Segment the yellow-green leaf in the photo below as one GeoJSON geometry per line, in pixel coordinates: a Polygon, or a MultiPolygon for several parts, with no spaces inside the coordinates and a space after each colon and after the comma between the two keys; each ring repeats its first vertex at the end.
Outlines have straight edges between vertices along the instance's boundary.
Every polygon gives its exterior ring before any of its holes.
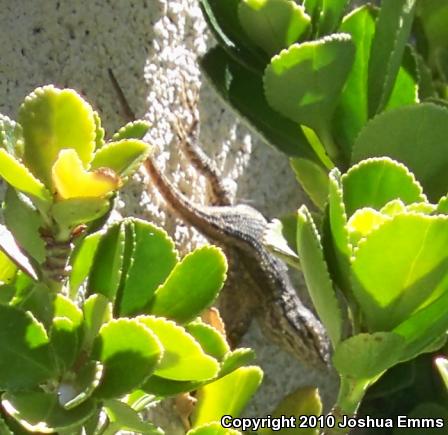
{"type": "Polygon", "coordinates": [[[339,374],[356,379],[372,379],[399,362],[401,358],[401,352],[405,344],[405,340],[398,334],[391,332],[377,332],[372,334],[363,333],[355,335],[340,343],[335,350],[333,357],[333,362],[339,374]]]}
{"type": "Polygon", "coordinates": [[[55,433],[64,430],[73,432],[95,412],[96,408],[96,404],[92,401],[86,401],[76,408],[69,410],[64,409],[58,400],[58,396],[54,393],[49,393],[34,391],[24,391],[26,392],[5,393],[2,397],[2,405],[6,412],[21,424],[27,431],[43,433],[55,433]]]}
{"type": "Polygon", "coordinates": [[[14,188],[34,197],[38,198],[43,201],[50,201],[51,198],[50,194],[43,184],[36,178],[32,174],[25,166],[13,157],[4,149],[0,148],[0,176],[14,188]]]}
{"type": "Polygon", "coordinates": [[[448,134],[448,110],[444,107],[430,103],[423,103],[415,105],[405,106],[383,112],[368,122],[357,137],[353,148],[352,163],[358,162],[369,157],[388,156],[406,165],[419,181],[431,201],[435,202],[448,191],[448,183],[446,175],[448,168],[448,157],[446,141],[448,134]]]}
{"type": "Polygon", "coordinates": [[[187,435],[242,435],[241,432],[237,431],[233,429],[225,428],[218,422],[214,422],[212,423],[208,423],[200,426],[187,432],[187,435]]]}
{"type": "Polygon", "coordinates": [[[94,345],[93,358],[98,359],[103,363],[105,372],[100,385],[94,393],[102,398],[113,398],[121,396],[140,386],[152,373],[157,366],[163,353],[163,349],[155,334],[141,322],[134,319],[121,318],[107,323],[101,327],[99,334],[94,345]]]}
{"type": "Polygon", "coordinates": [[[94,197],[102,197],[119,188],[121,182],[119,177],[112,170],[100,169],[95,171],[89,172],[84,169],[82,162],[75,150],[71,149],[65,149],[60,151],[57,159],[52,168],[52,178],[55,189],[59,197],[63,199],[94,197]]]}
{"type": "Polygon", "coordinates": [[[0,250],[0,285],[10,284],[17,271],[17,267],[15,263],[4,253],[0,250]]]}
{"type": "MultiPolygon", "coordinates": [[[[301,422],[299,419],[300,416],[314,416],[319,417],[322,412],[322,404],[318,389],[314,387],[300,387],[282,399],[272,415],[275,418],[280,418],[284,416],[288,417],[288,422],[294,415],[294,426],[282,429],[282,434],[284,433],[290,435],[316,435],[319,433],[319,429],[311,426],[305,428],[305,424],[301,427],[301,422]]],[[[277,432],[270,428],[263,428],[256,432],[260,435],[273,435],[277,432]]]]}
{"type": "Polygon", "coordinates": [[[294,44],[273,57],[264,74],[264,85],[266,98],[270,106],[288,118],[315,130],[331,158],[336,159],[339,153],[332,141],[329,134],[331,120],[342,90],[352,66],[355,51],[350,35],[340,33],[317,40],[300,44],[294,44]]]}
{"type": "Polygon", "coordinates": [[[135,319],[150,329],[159,339],[164,349],[162,360],[154,372],[158,376],[168,379],[179,381],[199,381],[211,379],[219,372],[219,365],[216,360],[204,352],[198,342],[181,327],[172,322],[165,319],[152,316],[139,316],[135,319]]]}
{"type": "Polygon", "coordinates": [[[122,127],[113,135],[112,140],[115,141],[120,141],[124,139],[143,139],[143,138],[151,127],[150,123],[144,120],[136,120],[129,123],[122,127]]]}
{"type": "Polygon", "coordinates": [[[192,320],[206,308],[212,304],[223,285],[226,275],[227,267],[226,258],[219,248],[212,246],[204,246],[187,255],[174,268],[164,283],[155,291],[153,302],[149,310],[151,314],[162,316],[184,323],[192,320]]]}
{"type": "Polygon", "coordinates": [[[214,422],[212,423],[208,423],[200,426],[187,432],[187,435],[242,435],[241,432],[237,431],[233,429],[225,428],[218,422],[214,422]]]}
{"type": "Polygon", "coordinates": [[[305,12],[303,7],[292,1],[286,0],[244,0],[239,3],[238,12],[238,16],[242,27],[252,42],[260,47],[270,56],[278,53],[281,49],[286,48],[308,34],[311,26],[311,19],[305,12]]]}
{"type": "Polygon", "coordinates": [[[401,323],[417,310],[426,306],[448,291],[448,252],[446,248],[448,241],[448,216],[430,216],[413,213],[397,215],[385,222],[360,242],[352,260],[352,290],[362,310],[365,321],[371,331],[387,331],[401,323]]]}
{"type": "Polygon", "coordinates": [[[62,149],[74,149],[79,156],[83,166],[87,167],[92,158],[96,137],[96,124],[91,106],[80,97],[74,90],[68,89],[61,90],[50,85],[38,88],[26,98],[19,111],[19,122],[23,128],[23,135],[25,140],[24,157],[24,162],[34,175],[38,178],[47,186],[51,186],[51,169],[59,154],[62,149]]]}
{"type": "Polygon", "coordinates": [[[341,310],[327,267],[324,257],[320,239],[311,216],[306,206],[302,206],[298,212],[297,243],[299,256],[301,261],[301,265],[311,298],[318,314],[324,325],[334,347],[341,339],[343,327],[343,318],[341,310]]]}
{"type": "Polygon", "coordinates": [[[193,427],[197,427],[203,424],[218,421],[225,415],[230,415],[235,418],[239,416],[250,399],[257,390],[261,383],[263,376],[263,372],[259,367],[253,366],[241,367],[228,375],[199,389],[197,395],[198,400],[193,417],[193,427]]]}
{"type": "Polygon", "coordinates": [[[121,176],[126,176],[133,172],[148,155],[150,150],[149,146],[143,141],[135,139],[125,139],[115,142],[111,142],[105,145],[96,152],[91,164],[91,169],[109,168],[121,176]]]}

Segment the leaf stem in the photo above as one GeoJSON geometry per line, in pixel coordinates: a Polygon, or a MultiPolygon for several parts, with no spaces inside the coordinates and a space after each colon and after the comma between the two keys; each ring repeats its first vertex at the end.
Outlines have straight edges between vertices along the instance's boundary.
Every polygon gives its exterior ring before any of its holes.
{"type": "Polygon", "coordinates": [[[55,236],[52,231],[45,230],[41,230],[41,236],[45,243],[46,259],[42,266],[43,281],[53,293],[58,293],[62,291],[68,272],[67,265],[69,256],[71,252],[72,248],[71,240],[62,239],[55,236]]]}
{"type": "Polygon", "coordinates": [[[356,413],[368,387],[372,381],[371,379],[361,379],[361,380],[343,376],[341,375],[339,391],[337,400],[329,415],[334,416],[336,422],[333,428],[324,428],[320,435],[345,435],[349,433],[350,428],[343,425],[344,417],[351,418],[355,417],[356,413]]]}
{"type": "Polygon", "coordinates": [[[110,421],[108,417],[107,416],[105,420],[101,425],[101,426],[97,428],[94,435],[104,435],[109,428],[110,424],[110,421]]]}
{"type": "Polygon", "coordinates": [[[327,154],[335,166],[339,167],[341,170],[345,169],[341,157],[340,152],[337,145],[334,141],[331,133],[326,125],[322,125],[319,129],[316,129],[316,133],[324,147],[327,154]]]}

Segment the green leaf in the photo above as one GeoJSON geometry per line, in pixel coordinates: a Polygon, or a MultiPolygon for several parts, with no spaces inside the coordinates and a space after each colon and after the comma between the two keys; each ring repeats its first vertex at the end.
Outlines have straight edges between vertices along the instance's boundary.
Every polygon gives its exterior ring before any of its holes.
{"type": "Polygon", "coordinates": [[[4,304],[6,305],[10,304],[10,303],[16,292],[16,288],[14,285],[10,284],[3,284],[1,285],[0,286],[0,304],[4,304]]]}
{"type": "Polygon", "coordinates": [[[388,156],[406,165],[421,183],[425,192],[431,201],[437,201],[448,189],[448,184],[445,174],[448,169],[448,155],[445,144],[448,133],[448,109],[429,103],[422,103],[417,105],[403,107],[384,112],[368,122],[358,137],[354,146],[352,160],[353,164],[368,157],[388,156]]]}
{"type": "Polygon", "coordinates": [[[84,328],[83,339],[84,337],[83,348],[89,350],[95,339],[102,325],[112,320],[112,305],[106,297],[101,294],[95,294],[88,297],[83,306],[84,322],[83,324],[84,328]]]}
{"type": "Polygon", "coordinates": [[[311,19],[305,12],[303,7],[289,0],[244,0],[240,2],[238,9],[238,16],[241,26],[249,38],[253,43],[261,48],[270,56],[278,53],[281,49],[286,48],[297,41],[306,37],[310,30],[311,19]]]}
{"type": "Polygon", "coordinates": [[[435,0],[425,0],[417,4],[417,13],[421,20],[421,24],[423,27],[425,36],[433,50],[447,45],[448,30],[445,24],[448,17],[448,4],[435,0]]]}
{"type": "Polygon", "coordinates": [[[448,195],[444,195],[446,196],[441,197],[437,205],[436,212],[438,214],[448,214],[448,195]]]}
{"type": "Polygon", "coordinates": [[[110,226],[99,242],[89,276],[87,288],[89,294],[99,293],[109,298],[110,302],[114,300],[119,287],[122,274],[122,269],[124,252],[125,238],[125,231],[119,222],[110,226]]]}
{"type": "Polygon", "coordinates": [[[376,210],[368,207],[368,208],[359,209],[352,215],[348,222],[349,235],[351,244],[356,248],[359,242],[364,238],[368,237],[371,232],[388,220],[390,220],[391,217],[376,210]]]}
{"type": "Polygon", "coordinates": [[[201,381],[211,379],[218,373],[219,365],[215,359],[205,354],[198,342],[181,327],[172,322],[162,318],[157,318],[153,316],[137,316],[136,320],[151,330],[159,338],[164,350],[162,360],[153,373],[162,378],[178,381],[201,381]]]}
{"type": "MultiPolygon", "coordinates": [[[[319,157],[322,166],[322,170],[326,172],[335,166],[333,162],[329,157],[321,139],[318,136],[314,130],[310,128],[305,125],[301,125],[300,127],[308,142],[317,156],[319,157]]],[[[329,139],[324,137],[323,139],[329,139]]]]}
{"type": "MultiPolygon", "coordinates": [[[[423,46],[424,53],[429,66],[434,74],[441,81],[446,81],[448,76],[448,69],[447,56],[448,50],[446,21],[448,17],[448,6],[445,2],[436,0],[426,0],[417,2],[418,25],[422,35],[417,34],[418,38],[417,43],[423,46]]],[[[442,93],[446,95],[446,91],[442,89],[442,93]]]]}
{"type": "Polygon", "coordinates": [[[13,434],[15,433],[11,432],[11,428],[7,425],[2,415],[2,417],[0,417],[0,433],[2,433],[2,435],[15,435],[13,434]]]}
{"type": "Polygon", "coordinates": [[[221,369],[219,373],[219,377],[222,377],[238,369],[239,368],[248,364],[254,360],[256,356],[254,351],[249,348],[238,348],[226,354],[222,362],[221,369]]]}
{"type": "Polygon", "coordinates": [[[259,367],[253,366],[242,367],[216,381],[204,386],[197,391],[197,402],[194,413],[192,417],[193,428],[197,427],[206,423],[220,421],[223,415],[230,415],[233,417],[238,417],[245,407],[260,385],[263,377],[263,372],[259,367]]]}
{"type": "Polygon", "coordinates": [[[91,171],[84,169],[82,162],[75,150],[71,149],[64,149],[59,152],[57,159],[52,167],[52,180],[58,200],[76,198],[99,198],[110,197],[121,185],[121,179],[114,171],[109,168],[102,168],[91,171]]]}
{"type": "Polygon", "coordinates": [[[118,429],[135,432],[150,435],[162,435],[165,433],[160,429],[156,428],[152,423],[142,421],[138,413],[125,403],[118,400],[109,400],[105,402],[105,410],[108,417],[113,426],[116,426],[118,429]]]}
{"type": "Polygon", "coordinates": [[[224,428],[220,423],[208,423],[198,427],[187,432],[187,435],[242,435],[241,432],[237,431],[233,429],[224,428]]]}
{"type": "Polygon", "coordinates": [[[52,326],[50,332],[50,343],[53,351],[58,360],[60,373],[70,369],[74,363],[78,353],[80,343],[79,342],[79,336],[75,327],[72,321],[65,317],[54,317],[52,326]]]}
{"type": "Polygon", "coordinates": [[[15,277],[17,271],[17,267],[15,263],[5,254],[0,250],[0,282],[3,287],[6,284],[10,284],[15,277]]]}
{"type": "Polygon", "coordinates": [[[75,327],[79,327],[82,323],[83,317],[82,313],[75,303],[65,296],[61,294],[57,294],[55,301],[55,308],[54,312],[55,316],[60,317],[66,317],[72,322],[75,327]]]}
{"type": "Polygon", "coordinates": [[[328,212],[326,223],[330,230],[329,233],[324,232],[325,237],[324,242],[329,238],[329,243],[324,243],[326,256],[329,257],[333,256],[335,261],[328,260],[329,271],[346,295],[349,294],[351,285],[349,281],[350,267],[350,258],[352,254],[352,246],[350,242],[347,226],[347,215],[343,198],[342,184],[340,171],[335,167],[330,173],[329,178],[329,189],[328,212]]]}
{"type": "Polygon", "coordinates": [[[76,407],[90,398],[100,383],[103,375],[104,369],[103,365],[97,361],[88,361],[76,374],[76,378],[69,381],[61,382],[58,391],[60,404],[66,409],[68,410],[76,407]]]}
{"type": "Polygon", "coordinates": [[[396,79],[394,86],[385,110],[389,110],[395,108],[403,106],[415,104],[419,102],[418,92],[419,88],[412,74],[405,67],[400,67],[396,79]]]}
{"type": "Polygon", "coordinates": [[[297,243],[298,251],[305,280],[314,306],[331,340],[333,347],[336,347],[340,340],[342,335],[342,328],[343,324],[341,311],[324,258],[319,235],[312,219],[305,205],[299,209],[298,216],[297,243]]]}
{"type": "Polygon", "coordinates": [[[281,221],[277,219],[273,219],[272,221],[268,223],[264,232],[263,237],[263,244],[272,252],[288,264],[293,267],[300,269],[299,257],[291,248],[288,243],[288,242],[283,234],[283,225],[281,221]]]}
{"type": "Polygon", "coordinates": [[[3,206],[4,217],[7,228],[12,232],[17,243],[20,246],[39,263],[43,263],[45,259],[45,244],[39,233],[39,228],[44,226],[43,221],[38,211],[28,202],[12,188],[8,187],[6,190],[5,199],[3,206]]]}
{"type": "Polygon", "coordinates": [[[29,311],[40,322],[48,329],[51,325],[54,315],[54,298],[55,296],[43,282],[36,282],[29,279],[22,286],[16,284],[24,278],[18,272],[15,284],[17,288],[15,295],[11,302],[12,305],[24,311],[29,311]]]}
{"type": "Polygon", "coordinates": [[[195,338],[205,352],[220,361],[221,361],[230,350],[229,346],[224,336],[219,331],[212,326],[205,323],[197,319],[196,321],[192,322],[185,326],[186,331],[195,338]]]}
{"type": "Polygon", "coordinates": [[[228,0],[224,2],[220,0],[200,0],[199,4],[210,29],[220,44],[228,54],[241,64],[253,71],[261,72],[266,63],[267,59],[263,52],[251,43],[241,26],[238,17],[238,7],[241,0],[228,0]]]}
{"type": "Polygon", "coordinates": [[[105,131],[101,124],[101,120],[99,115],[98,112],[94,111],[93,114],[95,125],[96,134],[95,137],[95,149],[98,149],[102,147],[105,143],[104,139],[105,137],[105,131]]]}
{"type": "Polygon", "coordinates": [[[10,155],[17,158],[21,158],[23,151],[23,134],[21,126],[17,123],[6,116],[0,114],[0,146],[4,148],[10,155]]]}
{"type": "MultiPolygon", "coordinates": [[[[406,207],[406,211],[420,213],[429,215],[438,213],[436,205],[428,203],[429,202],[420,202],[418,203],[414,203],[407,206],[406,207]]],[[[388,205],[387,205],[382,209],[386,208],[387,210],[388,205]]],[[[390,204],[394,201],[390,201],[392,202],[388,204],[390,204]]]]}
{"type": "Polygon", "coordinates": [[[352,274],[353,292],[362,310],[369,330],[390,330],[408,318],[411,313],[435,300],[448,289],[448,275],[446,267],[448,263],[448,253],[445,248],[448,241],[448,217],[411,214],[400,214],[385,222],[360,242],[352,260],[352,274]]]}
{"type": "Polygon", "coordinates": [[[382,111],[389,100],[402,60],[405,47],[409,37],[414,16],[416,0],[398,0],[390,2],[382,2],[380,11],[376,26],[376,30],[372,44],[369,62],[369,76],[368,91],[369,113],[370,117],[382,111]]]}
{"type": "Polygon", "coordinates": [[[130,260],[121,290],[121,296],[119,310],[121,315],[126,315],[145,312],[145,308],[152,299],[157,288],[163,284],[176,264],[178,255],[172,240],[165,231],[153,225],[138,219],[133,219],[125,223],[126,231],[132,231],[133,243],[133,248],[126,248],[130,260]]]}
{"type": "Polygon", "coordinates": [[[71,255],[70,260],[71,272],[69,278],[70,296],[75,299],[79,288],[88,276],[93,263],[95,254],[102,235],[100,232],[95,232],[85,237],[75,249],[71,255]]]}
{"type": "Polygon", "coordinates": [[[315,27],[318,22],[319,17],[322,6],[322,1],[324,0],[304,0],[303,4],[305,11],[311,16],[313,25],[315,27]]]}
{"type": "Polygon", "coordinates": [[[102,326],[94,345],[93,354],[94,358],[99,360],[103,363],[105,372],[100,385],[95,392],[95,396],[103,398],[113,398],[122,396],[143,383],[157,367],[163,353],[163,349],[157,337],[145,326],[140,321],[122,318],[117,320],[113,320],[102,326]]]}
{"type": "Polygon", "coordinates": [[[426,198],[420,185],[413,175],[404,165],[387,158],[370,158],[352,166],[346,174],[342,176],[342,182],[344,198],[344,203],[346,207],[346,212],[349,217],[358,209],[369,207],[379,210],[389,202],[395,199],[399,199],[405,204],[425,202],[426,198]]]}
{"type": "MultiPolygon", "coordinates": [[[[282,232],[284,239],[288,245],[289,248],[295,252],[297,252],[297,210],[280,216],[280,220],[282,228],[282,232]]],[[[300,269],[300,264],[296,264],[295,267],[300,269]]],[[[294,266],[291,263],[290,266],[294,266]]],[[[276,221],[274,219],[272,222],[276,221]]]]}
{"type": "Polygon", "coordinates": [[[46,332],[42,324],[35,320],[31,314],[23,312],[15,307],[0,305],[0,386],[1,390],[12,389],[25,389],[34,387],[55,375],[55,370],[46,332]]]}
{"type": "Polygon", "coordinates": [[[219,95],[244,119],[260,134],[267,143],[275,147],[289,156],[301,156],[319,164],[319,159],[308,143],[306,138],[298,125],[281,115],[270,107],[265,99],[261,75],[252,72],[239,65],[220,47],[213,47],[201,60],[201,68],[219,95]]]}
{"type": "Polygon", "coordinates": [[[339,374],[359,380],[364,379],[373,379],[384,371],[396,364],[400,361],[400,355],[405,343],[404,339],[400,335],[389,332],[378,332],[371,334],[364,333],[355,335],[340,343],[336,348],[333,357],[333,362],[335,367],[339,374]]]}
{"type": "Polygon", "coordinates": [[[96,429],[97,429],[99,424],[101,424],[101,411],[100,407],[98,407],[91,417],[86,421],[83,425],[85,432],[89,435],[94,434],[96,429]]]}
{"type": "Polygon", "coordinates": [[[187,435],[242,435],[241,432],[237,431],[233,429],[224,428],[220,423],[208,423],[198,427],[187,432],[187,435]]]}
{"type": "Polygon", "coordinates": [[[441,297],[427,306],[419,310],[410,316],[395,328],[393,331],[403,337],[406,341],[406,346],[402,353],[402,360],[404,361],[413,358],[421,353],[426,351],[433,345],[434,341],[444,337],[448,328],[448,320],[446,314],[446,308],[448,301],[448,294],[446,291],[441,297]]]}
{"type": "Polygon", "coordinates": [[[25,255],[23,253],[17,244],[12,235],[9,231],[5,226],[0,224],[0,250],[5,254],[24,272],[32,278],[36,280],[39,278],[29,258],[25,255]]]}
{"type": "Polygon", "coordinates": [[[52,186],[51,168],[56,160],[60,151],[64,149],[74,149],[80,158],[85,169],[92,159],[96,137],[96,125],[93,111],[90,105],[81,98],[74,90],[68,89],[61,90],[50,85],[33,90],[31,94],[27,96],[19,111],[19,121],[23,128],[23,133],[25,141],[24,162],[34,175],[42,181],[48,187],[52,186]]]}
{"type": "Polygon", "coordinates": [[[151,127],[150,123],[144,120],[136,120],[129,123],[122,127],[113,135],[112,139],[114,142],[123,140],[124,139],[137,139],[142,140],[151,127]]]}
{"type": "Polygon", "coordinates": [[[349,35],[343,34],[336,34],[315,41],[292,45],[281,53],[273,58],[265,73],[264,81],[267,100],[274,109],[296,122],[304,124],[318,131],[321,123],[331,118],[338,97],[349,73],[354,54],[354,48],[349,35]]]}
{"type": "MultiPolygon", "coordinates": [[[[322,402],[317,388],[313,387],[301,387],[283,398],[272,414],[272,418],[281,418],[281,416],[287,416],[288,418],[291,416],[299,417],[305,415],[312,415],[317,417],[322,414],[322,402]]],[[[308,427],[309,428],[300,428],[300,422],[297,417],[295,420],[296,427],[292,428],[283,428],[282,430],[285,434],[294,435],[317,435],[319,430],[318,428],[308,427]]],[[[276,433],[273,429],[263,428],[257,432],[261,435],[272,435],[276,433]]]]}
{"type": "Polygon", "coordinates": [[[342,92],[340,102],[336,109],[335,115],[333,119],[333,127],[336,141],[343,151],[346,161],[350,160],[353,144],[359,132],[368,120],[368,99],[367,95],[368,73],[368,62],[371,45],[375,30],[375,16],[373,8],[369,5],[365,5],[353,11],[345,17],[339,29],[340,32],[350,34],[356,49],[355,54],[354,63],[342,92]]]}
{"type": "Polygon", "coordinates": [[[437,94],[433,80],[432,76],[432,72],[423,57],[420,53],[414,52],[413,54],[416,60],[416,65],[418,81],[418,95],[421,101],[431,98],[437,97],[437,94]]]}
{"type": "Polygon", "coordinates": [[[30,196],[38,199],[44,202],[51,202],[51,197],[50,192],[45,187],[28,169],[28,168],[21,163],[9,154],[4,149],[0,148],[0,177],[1,177],[14,188],[30,196]]]}
{"type": "Polygon", "coordinates": [[[220,249],[213,246],[205,246],[197,249],[183,258],[181,262],[176,265],[164,283],[156,290],[149,312],[154,315],[166,317],[181,323],[189,322],[198,316],[203,310],[211,305],[217,296],[225,281],[227,268],[226,258],[220,249]]]}
{"type": "Polygon", "coordinates": [[[133,139],[126,139],[114,142],[109,142],[96,152],[91,163],[91,169],[98,169],[103,167],[112,169],[113,171],[121,176],[126,176],[131,175],[146,158],[148,155],[150,150],[148,145],[144,141],[133,139]]]}
{"type": "Polygon", "coordinates": [[[318,35],[324,35],[333,33],[336,29],[340,22],[344,12],[349,2],[348,0],[322,0],[319,20],[318,27],[318,35]]]}
{"type": "Polygon", "coordinates": [[[315,41],[292,45],[278,55],[273,57],[264,74],[264,84],[266,98],[271,107],[288,118],[315,130],[325,147],[330,158],[337,159],[339,151],[335,147],[330,138],[330,122],[352,65],[354,57],[354,46],[349,35],[345,34],[335,34],[315,41]]]}
{"type": "Polygon", "coordinates": [[[291,166],[294,171],[297,180],[310,198],[317,207],[322,210],[326,203],[328,195],[328,170],[320,164],[315,163],[312,160],[294,157],[296,158],[290,158],[290,162],[291,166]]]}
{"type": "Polygon", "coordinates": [[[93,401],[88,401],[71,410],[66,410],[60,405],[56,393],[30,392],[5,393],[2,397],[2,405],[6,412],[22,425],[27,430],[33,432],[50,433],[77,428],[91,416],[95,410],[95,405],[93,401]]]}
{"type": "Polygon", "coordinates": [[[175,381],[167,379],[154,375],[153,375],[142,385],[141,389],[147,393],[153,395],[157,397],[167,397],[174,396],[179,394],[193,391],[197,389],[204,382],[190,381],[175,381]]]}
{"type": "Polygon", "coordinates": [[[110,207],[109,199],[107,199],[96,197],[87,197],[83,198],[72,198],[56,202],[52,207],[51,212],[54,219],[61,228],[72,228],[80,224],[84,224],[100,217],[107,213],[110,207]]]}

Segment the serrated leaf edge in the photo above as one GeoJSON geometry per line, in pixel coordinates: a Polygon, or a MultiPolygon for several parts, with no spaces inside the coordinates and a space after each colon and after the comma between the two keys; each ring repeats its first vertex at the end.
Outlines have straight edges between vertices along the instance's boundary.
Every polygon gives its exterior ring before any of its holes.
{"type": "Polygon", "coordinates": [[[118,131],[116,131],[112,137],[112,142],[128,139],[142,140],[142,139],[146,134],[152,126],[148,121],[144,120],[137,120],[130,122],[121,127],[118,131]],[[135,126],[139,126],[146,127],[146,132],[144,136],[140,138],[138,138],[122,137],[122,134],[126,132],[126,131],[135,127],[135,126]]]}
{"type": "MultiPolygon", "coordinates": [[[[339,322],[339,333],[337,338],[333,341],[333,338],[331,341],[334,348],[339,343],[341,339],[343,318],[343,311],[341,307],[340,303],[336,295],[332,279],[326,262],[324,256],[323,248],[320,236],[316,226],[313,219],[306,206],[302,205],[298,211],[298,216],[305,222],[309,222],[316,248],[328,282],[329,288],[332,290],[331,295],[333,299],[333,304],[336,308],[338,312],[339,322]]],[[[325,322],[323,327],[326,327],[325,322]]],[[[312,297],[310,291],[310,297],[312,297]]],[[[321,319],[322,323],[323,321],[322,317],[321,319]]]]}
{"type": "MultiPolygon", "coordinates": [[[[346,173],[342,175],[341,180],[342,184],[351,174],[361,171],[363,167],[370,165],[373,162],[383,162],[391,165],[396,168],[398,168],[403,171],[405,175],[409,177],[413,184],[417,188],[419,192],[419,196],[422,202],[428,202],[428,199],[424,193],[423,188],[420,183],[416,178],[414,174],[408,169],[406,165],[387,156],[381,157],[372,157],[364,159],[353,165],[350,168],[346,173]]],[[[447,112],[448,115],[448,109],[447,112]]]]}
{"type": "MultiPolygon", "coordinates": [[[[379,118],[383,117],[387,117],[393,113],[400,112],[404,112],[417,110],[421,110],[422,107],[432,107],[440,112],[444,112],[448,118],[448,108],[432,102],[425,101],[418,104],[401,106],[384,111],[378,113],[371,117],[363,127],[358,133],[354,140],[352,150],[351,159],[352,167],[355,166],[354,159],[355,151],[358,147],[359,139],[366,129],[376,122],[379,118]]],[[[365,158],[361,160],[357,160],[357,164],[361,162],[368,159],[365,158]]],[[[369,157],[372,158],[378,158],[376,157],[369,157]]]]}
{"type": "MultiPolygon", "coordinates": [[[[434,221],[444,221],[448,222],[448,215],[441,215],[443,214],[435,215],[429,215],[417,212],[407,211],[393,216],[391,219],[385,221],[381,224],[377,226],[366,236],[360,238],[357,244],[353,249],[353,253],[350,259],[350,264],[353,264],[357,257],[357,254],[361,247],[368,242],[368,239],[375,233],[387,225],[393,225],[396,220],[404,216],[412,216],[417,217],[423,220],[434,221]]],[[[351,275],[350,279],[353,284],[353,276],[351,275]]]]}

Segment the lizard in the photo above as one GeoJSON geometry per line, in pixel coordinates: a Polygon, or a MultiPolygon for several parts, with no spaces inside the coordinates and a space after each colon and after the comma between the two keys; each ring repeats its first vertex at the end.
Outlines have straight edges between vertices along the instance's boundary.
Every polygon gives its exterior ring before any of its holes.
{"type": "MultiPolygon", "coordinates": [[[[311,367],[328,368],[330,355],[328,338],[322,325],[311,310],[302,303],[289,277],[287,265],[267,249],[263,242],[263,238],[268,222],[261,213],[251,206],[233,203],[227,190],[224,185],[214,164],[203,151],[196,141],[191,141],[191,128],[188,135],[181,126],[177,123],[177,135],[183,151],[196,169],[208,178],[214,199],[214,205],[203,205],[194,203],[181,193],[158,168],[152,155],[144,162],[144,166],[153,183],[169,207],[186,222],[194,227],[201,233],[218,244],[231,250],[231,256],[237,256],[237,263],[242,263],[252,281],[251,285],[245,287],[253,292],[248,299],[250,304],[256,304],[262,328],[271,340],[290,353],[303,363],[311,367]]],[[[131,121],[136,119],[123,92],[111,70],[109,70],[110,78],[126,117],[131,121]]],[[[244,325],[236,325],[234,332],[230,331],[230,337],[241,334],[244,325]]],[[[232,322],[230,318],[232,312],[222,316],[227,328],[232,322]]],[[[191,127],[196,131],[198,122],[196,115],[191,127]]],[[[235,291],[230,297],[238,297],[235,291]]],[[[238,306],[238,302],[231,305],[238,306]]]]}

